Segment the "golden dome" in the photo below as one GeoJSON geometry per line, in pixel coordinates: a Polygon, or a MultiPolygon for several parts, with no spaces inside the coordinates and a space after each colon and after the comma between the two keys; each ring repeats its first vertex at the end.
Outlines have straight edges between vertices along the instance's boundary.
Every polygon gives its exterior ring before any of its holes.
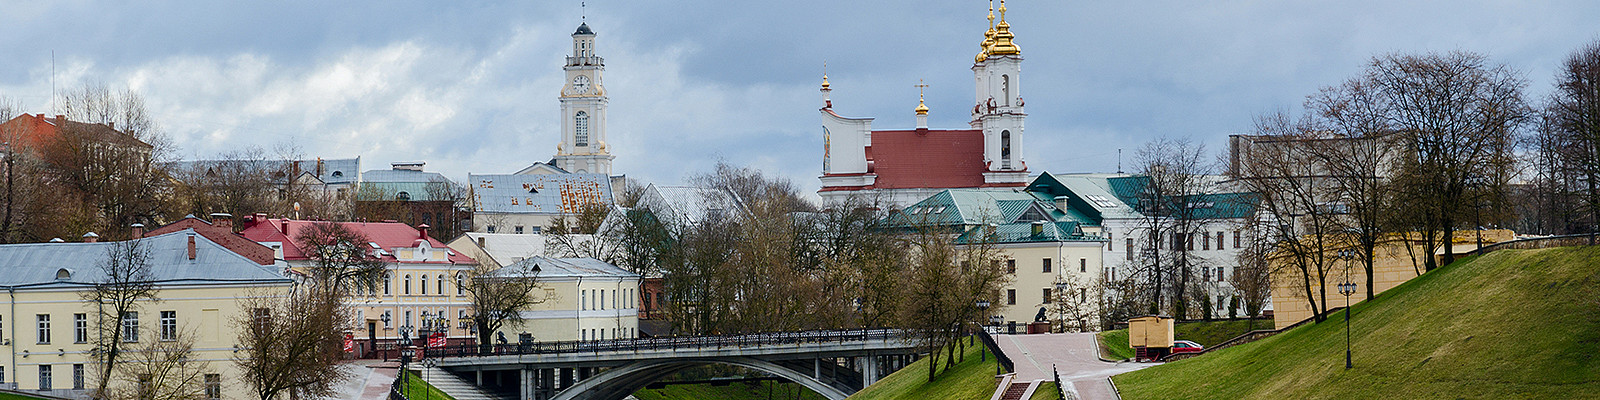
{"type": "Polygon", "coordinates": [[[821,86],[824,90],[830,88],[830,84],[827,75],[824,75],[823,78],[821,86]]]}
{"type": "Polygon", "coordinates": [[[992,55],[1020,55],[1020,48],[1014,44],[1013,40],[1015,36],[1009,30],[1009,25],[1005,19],[1006,8],[1003,0],[1001,0],[1000,10],[1000,22],[995,26],[996,30],[993,36],[994,43],[987,47],[985,53],[992,55]]]}
{"type": "Polygon", "coordinates": [[[980,63],[988,57],[989,53],[989,49],[995,42],[994,38],[996,33],[994,19],[995,19],[993,1],[991,3],[988,16],[989,28],[985,33],[985,38],[980,44],[980,51],[975,57],[975,63],[980,63]]]}
{"type": "Polygon", "coordinates": [[[919,99],[919,104],[914,110],[917,115],[928,115],[929,109],[925,104],[923,100],[919,99]]]}

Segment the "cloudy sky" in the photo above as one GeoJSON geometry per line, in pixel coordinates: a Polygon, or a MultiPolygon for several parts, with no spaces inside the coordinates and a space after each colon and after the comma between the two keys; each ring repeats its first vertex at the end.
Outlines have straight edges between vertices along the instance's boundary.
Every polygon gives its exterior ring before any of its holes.
{"type": "MultiPolygon", "coordinates": [[[[232,148],[293,143],[315,158],[362,157],[363,169],[383,169],[392,161],[424,160],[428,168],[462,180],[467,173],[508,173],[551,156],[559,139],[557,95],[572,31],[580,21],[579,1],[485,2],[370,1],[184,2],[7,1],[0,13],[0,94],[21,102],[29,113],[51,113],[50,89],[98,82],[139,91],[185,158],[209,157],[232,148]]],[[[1022,92],[1028,103],[1028,142],[1022,154],[1035,172],[1111,172],[1117,168],[1117,149],[1133,150],[1155,137],[1188,137],[1220,150],[1228,134],[1248,130],[1255,114],[1298,107],[1305,95],[1357,74],[1372,56],[1390,52],[1475,51],[1525,73],[1532,98],[1548,94],[1555,68],[1570,51],[1600,37],[1600,1],[1009,1],[1009,18],[1025,60],[1022,92]]],[[[607,65],[605,81],[610,98],[609,143],[617,158],[614,171],[648,182],[675,183],[721,159],[787,177],[814,191],[822,160],[818,84],[826,61],[836,111],[848,116],[876,117],[875,129],[911,128],[919,78],[926,80],[933,127],[964,128],[972,94],[971,61],[985,28],[986,1],[834,1],[755,2],[589,0],[586,14],[607,65]]]]}

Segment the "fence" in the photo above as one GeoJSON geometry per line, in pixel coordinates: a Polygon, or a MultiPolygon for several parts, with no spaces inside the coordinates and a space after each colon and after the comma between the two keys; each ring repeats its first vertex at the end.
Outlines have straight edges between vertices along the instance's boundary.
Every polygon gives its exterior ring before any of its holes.
{"type": "Polygon", "coordinates": [[[1000,366],[1002,366],[1006,373],[1015,372],[1015,367],[1013,361],[1001,351],[997,343],[993,338],[985,329],[978,329],[978,334],[981,340],[984,344],[996,358],[1000,366]]]}
{"type": "MultiPolygon", "coordinates": [[[[1166,362],[1189,358],[1215,351],[1238,345],[1251,342],[1275,335],[1295,328],[1315,320],[1316,315],[1280,329],[1272,330],[1254,330],[1240,335],[1218,344],[1206,348],[1200,352],[1184,353],[1175,353],[1162,357],[1159,361],[1166,362]]],[[[1324,315],[1333,315],[1346,307],[1336,307],[1328,310],[1324,315]]]]}
{"type": "Polygon", "coordinates": [[[527,342],[512,344],[459,345],[424,349],[421,353],[426,357],[464,357],[509,355],[632,352],[658,350],[741,348],[771,346],[788,346],[809,344],[856,343],[873,341],[888,342],[909,342],[912,336],[903,330],[883,329],[865,329],[859,330],[786,332],[754,334],[712,336],[670,337],[579,341],[543,342],[527,342]]]}

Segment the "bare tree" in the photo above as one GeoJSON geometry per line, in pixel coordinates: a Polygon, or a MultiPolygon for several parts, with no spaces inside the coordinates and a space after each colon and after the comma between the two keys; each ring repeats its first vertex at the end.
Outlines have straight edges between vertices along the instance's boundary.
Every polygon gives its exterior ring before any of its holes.
{"type": "Polygon", "coordinates": [[[80,89],[65,92],[59,102],[69,121],[59,123],[60,136],[44,146],[43,158],[57,171],[60,181],[96,213],[100,222],[98,228],[110,238],[118,238],[124,235],[122,228],[134,223],[153,221],[165,207],[168,177],[161,165],[176,151],[171,142],[150,117],[139,94],[130,90],[114,93],[103,85],[90,84],[80,89]]]}
{"type": "MultiPolygon", "coordinates": [[[[1278,143],[1273,145],[1255,145],[1241,159],[1236,172],[1243,185],[1256,195],[1259,211],[1269,217],[1276,246],[1269,256],[1281,261],[1278,265],[1286,275],[1293,277],[1292,285],[1306,298],[1317,321],[1324,321],[1327,304],[1326,282],[1331,273],[1333,261],[1328,252],[1343,244],[1335,236],[1338,214],[1332,205],[1339,199],[1332,185],[1324,184],[1324,170],[1313,147],[1299,144],[1316,139],[1316,131],[1307,123],[1280,112],[1258,117],[1255,130],[1258,136],[1278,143]]],[[[1266,232],[1259,230],[1252,235],[1259,241],[1266,232]]],[[[1257,222],[1258,227],[1269,223],[1257,222]]]]}
{"type": "Polygon", "coordinates": [[[193,334],[179,331],[174,337],[141,342],[139,346],[128,350],[127,357],[116,365],[124,385],[110,393],[109,398],[147,400],[196,400],[205,398],[205,376],[210,370],[208,361],[195,359],[193,334]]]}
{"type": "Polygon", "coordinates": [[[290,293],[270,292],[253,293],[241,299],[240,304],[245,313],[235,317],[234,324],[241,350],[234,355],[234,362],[242,370],[243,378],[259,400],[284,398],[316,398],[334,395],[339,384],[354,377],[341,367],[343,332],[353,327],[349,314],[338,299],[299,287],[290,293]]]}
{"type": "Polygon", "coordinates": [[[467,206],[466,201],[468,194],[466,187],[442,177],[435,177],[425,184],[424,193],[427,197],[430,204],[424,212],[434,214],[438,218],[423,218],[434,220],[427,223],[433,224],[429,229],[432,236],[445,239],[453,238],[459,236],[462,232],[460,221],[464,218],[470,218],[470,214],[466,212],[467,206]]]}
{"type": "Polygon", "coordinates": [[[1394,187],[1387,177],[1392,174],[1399,151],[1398,137],[1388,125],[1368,83],[1357,78],[1335,87],[1324,88],[1321,92],[1308,98],[1306,106],[1311,114],[1312,129],[1329,137],[1305,142],[1320,167],[1325,169],[1326,181],[1333,186],[1342,217],[1333,219],[1337,229],[1352,239],[1356,251],[1360,256],[1366,277],[1366,299],[1374,297],[1374,267],[1376,251],[1392,225],[1394,187]]]}
{"type": "Polygon", "coordinates": [[[357,290],[374,291],[386,273],[386,263],[376,256],[369,244],[370,240],[360,232],[352,230],[341,223],[321,222],[300,230],[293,239],[313,262],[306,271],[311,285],[309,289],[312,293],[328,297],[334,304],[342,301],[344,297],[357,290]]]}
{"type": "Polygon", "coordinates": [[[1272,281],[1272,272],[1269,257],[1274,248],[1275,241],[1264,233],[1273,231],[1271,227],[1263,225],[1263,218],[1251,218],[1248,223],[1241,227],[1238,231],[1248,236],[1243,241],[1245,245],[1236,255],[1237,266],[1228,280],[1236,291],[1235,297],[1239,299],[1246,316],[1251,319],[1250,328],[1254,329],[1254,319],[1258,317],[1271,297],[1272,281]]]}
{"type": "Polygon", "coordinates": [[[1186,294],[1196,269],[1204,259],[1191,251],[1195,240],[1204,230],[1204,222],[1196,203],[1201,202],[1212,186],[1205,178],[1210,169],[1203,145],[1193,143],[1186,139],[1163,139],[1147,143],[1138,153],[1142,183],[1139,188],[1136,208],[1142,217],[1138,229],[1145,232],[1146,252],[1140,255],[1146,262],[1138,266],[1135,273],[1147,276],[1145,283],[1149,288],[1148,304],[1151,312],[1163,311],[1164,299],[1172,299],[1171,309],[1177,318],[1185,318],[1189,309],[1186,294]]]}
{"type": "Polygon", "coordinates": [[[1541,141],[1547,143],[1543,148],[1551,161],[1548,165],[1549,174],[1560,178],[1564,186],[1554,195],[1574,200],[1556,208],[1570,209],[1578,216],[1577,221],[1587,221],[1580,229],[1590,233],[1590,244],[1596,243],[1595,233],[1600,231],[1600,40],[1588,44],[1574,52],[1567,58],[1558,74],[1557,91],[1552,94],[1545,111],[1546,129],[1541,129],[1541,141]]]}
{"type": "Polygon", "coordinates": [[[470,317],[477,329],[477,343],[486,350],[492,345],[495,332],[505,325],[522,321],[521,311],[546,300],[542,295],[535,292],[540,286],[537,275],[539,271],[533,268],[531,263],[523,262],[493,270],[487,264],[477,264],[472,270],[464,288],[468,295],[474,314],[470,317]]]}
{"type": "Polygon", "coordinates": [[[156,278],[150,267],[150,250],[143,240],[136,239],[111,243],[98,267],[102,275],[91,291],[82,293],[82,299],[96,307],[96,321],[91,337],[92,353],[100,367],[98,382],[93,389],[92,397],[105,398],[111,394],[106,390],[112,379],[114,369],[119,363],[129,343],[138,343],[136,319],[142,302],[158,300],[159,291],[155,284],[156,278]],[[131,329],[125,329],[125,323],[132,323],[131,329]]]}

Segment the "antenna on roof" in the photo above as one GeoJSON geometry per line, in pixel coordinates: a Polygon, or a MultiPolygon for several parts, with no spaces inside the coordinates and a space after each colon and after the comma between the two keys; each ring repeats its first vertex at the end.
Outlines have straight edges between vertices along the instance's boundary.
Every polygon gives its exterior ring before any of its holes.
{"type": "Polygon", "coordinates": [[[1122,162],[1122,149],[1120,148],[1118,149],[1117,168],[1117,173],[1123,173],[1122,162]]]}
{"type": "Polygon", "coordinates": [[[580,20],[584,22],[586,22],[586,2],[580,2],[580,20]]]}

